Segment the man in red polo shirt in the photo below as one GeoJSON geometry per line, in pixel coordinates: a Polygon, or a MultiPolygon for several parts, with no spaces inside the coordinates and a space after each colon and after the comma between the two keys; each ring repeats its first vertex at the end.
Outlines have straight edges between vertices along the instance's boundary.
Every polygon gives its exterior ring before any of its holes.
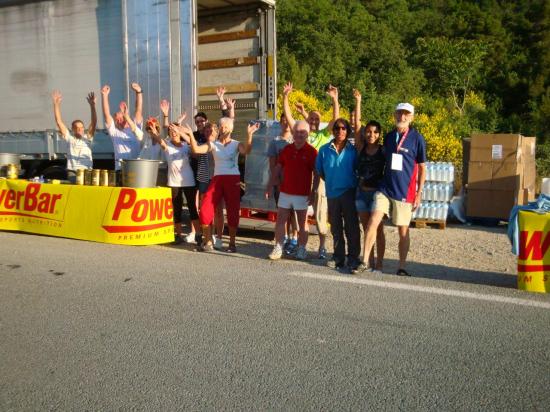
{"type": "Polygon", "coordinates": [[[268,257],[272,260],[280,259],[283,252],[283,244],[285,232],[285,224],[292,210],[296,212],[299,229],[298,242],[298,248],[296,252],[296,258],[302,260],[306,258],[306,246],[308,238],[307,215],[308,205],[312,203],[311,189],[313,178],[316,184],[319,178],[314,172],[317,152],[307,141],[309,133],[309,124],[305,121],[297,121],[293,128],[293,143],[286,146],[280,153],[277,164],[271,178],[269,194],[271,193],[274,185],[279,184],[280,193],[278,201],[278,212],[275,231],[275,244],[274,248],[268,257]]]}

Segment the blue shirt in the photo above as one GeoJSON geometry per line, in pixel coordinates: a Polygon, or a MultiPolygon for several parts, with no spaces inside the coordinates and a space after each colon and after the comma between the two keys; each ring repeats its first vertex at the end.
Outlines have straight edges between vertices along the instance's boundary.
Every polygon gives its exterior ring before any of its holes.
{"type": "Polygon", "coordinates": [[[324,179],[325,183],[327,198],[335,198],[340,196],[349,189],[354,189],[357,184],[355,170],[355,166],[357,155],[355,147],[348,141],[342,151],[338,153],[335,146],[332,141],[320,147],[316,162],[316,169],[320,176],[324,179]]]}
{"type": "Polygon", "coordinates": [[[402,134],[398,134],[397,130],[393,130],[385,136],[384,143],[386,162],[384,177],[380,187],[380,191],[390,198],[396,200],[411,203],[415,200],[418,169],[418,164],[426,163],[426,144],[423,136],[415,128],[410,128],[406,138],[400,148],[399,152],[403,157],[403,161],[402,170],[392,170],[392,155],[397,153],[397,147],[402,138],[402,134]]]}

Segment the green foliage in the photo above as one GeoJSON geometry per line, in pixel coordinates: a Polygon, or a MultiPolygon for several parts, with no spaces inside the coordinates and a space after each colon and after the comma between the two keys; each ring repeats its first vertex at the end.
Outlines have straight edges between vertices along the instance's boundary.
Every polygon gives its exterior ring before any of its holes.
{"type": "Polygon", "coordinates": [[[290,80],[299,88],[325,102],[325,87],[332,83],[339,88],[341,105],[352,110],[352,88],[359,88],[363,95],[363,120],[377,119],[387,128],[391,127],[391,114],[396,103],[417,98],[422,100],[422,111],[429,116],[443,113],[458,138],[468,136],[472,131],[521,133],[538,136],[540,142],[550,135],[550,0],[495,1],[450,0],[278,0],[277,5],[280,85],[290,80]]]}
{"type": "Polygon", "coordinates": [[[550,142],[547,138],[547,142],[537,142],[536,155],[536,159],[537,175],[543,177],[550,177],[550,142]]]}

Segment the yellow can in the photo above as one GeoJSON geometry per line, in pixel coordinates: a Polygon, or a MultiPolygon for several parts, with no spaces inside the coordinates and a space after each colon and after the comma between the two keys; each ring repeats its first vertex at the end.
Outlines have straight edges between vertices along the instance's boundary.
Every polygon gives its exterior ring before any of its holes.
{"type": "Polygon", "coordinates": [[[9,179],[17,179],[19,173],[18,166],[14,164],[8,164],[7,166],[6,177],[9,179]]]}
{"type": "Polygon", "coordinates": [[[102,169],[100,171],[100,186],[109,186],[109,174],[108,170],[102,169]]]}
{"type": "Polygon", "coordinates": [[[112,187],[116,187],[117,185],[117,176],[116,171],[112,170],[111,170],[107,172],[109,176],[108,181],[108,185],[112,187]]]}
{"type": "Polygon", "coordinates": [[[92,172],[92,176],[91,185],[94,186],[99,186],[100,184],[100,180],[101,170],[99,169],[93,169],[92,172]]]}
{"type": "Polygon", "coordinates": [[[76,172],[76,179],[75,184],[80,185],[84,185],[85,183],[85,169],[77,169],[76,172]]]}
{"type": "Polygon", "coordinates": [[[90,169],[85,169],[84,172],[84,185],[91,185],[92,183],[92,170],[90,169]]]}

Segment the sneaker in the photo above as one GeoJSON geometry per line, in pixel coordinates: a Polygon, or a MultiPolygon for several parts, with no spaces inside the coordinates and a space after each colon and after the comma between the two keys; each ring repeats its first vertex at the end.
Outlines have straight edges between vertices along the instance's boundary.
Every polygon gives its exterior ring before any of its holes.
{"type": "Polygon", "coordinates": [[[222,250],[223,248],[223,242],[222,238],[216,237],[215,236],[213,245],[214,249],[218,250],[222,250]]]}
{"type": "Polygon", "coordinates": [[[325,247],[320,247],[318,251],[318,258],[323,260],[327,259],[327,251],[325,247]]]}
{"type": "Polygon", "coordinates": [[[185,234],[184,241],[187,243],[191,243],[195,241],[195,232],[194,234],[193,232],[186,235],[185,234]]]}
{"type": "Polygon", "coordinates": [[[332,258],[333,259],[327,260],[326,265],[328,267],[334,269],[340,269],[344,267],[345,266],[343,261],[336,261],[336,260],[332,258]]]}
{"type": "Polygon", "coordinates": [[[277,243],[274,247],[270,254],[268,256],[269,259],[272,260],[277,260],[281,258],[283,253],[283,250],[280,244],[277,243]]]}
{"type": "Polygon", "coordinates": [[[284,251],[287,255],[291,255],[295,253],[298,247],[297,239],[291,239],[285,244],[284,249],[284,251]]]}
{"type": "Polygon", "coordinates": [[[307,257],[307,252],[305,247],[301,245],[298,247],[295,255],[296,259],[301,260],[305,260],[307,257]]]}
{"type": "Polygon", "coordinates": [[[360,262],[357,266],[350,266],[350,272],[351,274],[355,274],[363,272],[368,269],[364,262],[360,262]]]}
{"type": "Polygon", "coordinates": [[[204,244],[199,246],[197,249],[198,251],[203,252],[212,252],[214,249],[211,243],[207,243],[209,244],[204,244]]]}

